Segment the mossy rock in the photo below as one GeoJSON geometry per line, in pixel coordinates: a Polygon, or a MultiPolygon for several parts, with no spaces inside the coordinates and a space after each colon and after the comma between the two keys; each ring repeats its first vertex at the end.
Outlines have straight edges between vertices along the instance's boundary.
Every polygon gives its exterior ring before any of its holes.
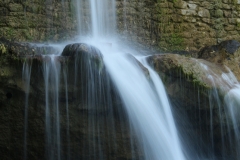
{"type": "MultiPolygon", "coordinates": [[[[211,81],[208,76],[209,76],[208,72],[206,71],[209,69],[214,73],[220,77],[222,73],[227,72],[224,68],[224,67],[214,64],[211,63],[207,61],[193,58],[179,55],[177,54],[160,54],[158,55],[154,55],[149,57],[148,60],[152,65],[156,71],[160,74],[162,73],[175,78],[180,78],[180,76],[184,77],[186,81],[187,81],[197,86],[207,88],[205,89],[210,89],[214,87],[211,81]]],[[[213,77],[216,78],[218,77],[213,77]]],[[[216,84],[219,85],[221,84],[216,84]]]]}

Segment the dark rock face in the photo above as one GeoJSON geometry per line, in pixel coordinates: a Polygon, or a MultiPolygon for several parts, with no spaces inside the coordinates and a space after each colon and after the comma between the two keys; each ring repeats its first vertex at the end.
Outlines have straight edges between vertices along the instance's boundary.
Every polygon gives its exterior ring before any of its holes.
{"type": "Polygon", "coordinates": [[[224,41],[219,44],[220,48],[221,49],[225,49],[226,52],[230,54],[234,54],[239,48],[240,47],[240,43],[238,41],[234,40],[226,40],[228,41],[224,41]]]}
{"type": "MultiPolygon", "coordinates": [[[[50,109],[49,114],[51,132],[50,136],[51,140],[50,146],[47,142],[46,121],[46,84],[44,83],[47,73],[44,71],[54,69],[55,66],[60,66],[59,87],[59,113],[60,119],[59,124],[60,144],[60,155],[62,159],[100,159],[116,159],[120,158],[125,159],[131,159],[133,153],[137,159],[141,159],[143,155],[142,148],[137,143],[136,137],[135,133],[131,133],[129,128],[128,119],[125,113],[121,101],[103,68],[100,74],[98,66],[91,69],[97,63],[102,62],[102,57],[100,52],[92,46],[75,44],[69,46],[68,50],[65,48],[63,56],[57,57],[50,61],[50,57],[46,56],[41,56],[41,52],[33,54],[39,56],[34,56],[23,61],[9,57],[4,63],[0,63],[0,130],[0,153],[2,159],[13,160],[24,159],[24,155],[29,159],[47,159],[50,157],[58,158],[58,152],[56,138],[57,133],[55,131],[57,123],[55,108],[54,89],[55,82],[51,74],[49,74],[49,105],[50,109]],[[23,63],[31,65],[32,71],[30,85],[30,91],[28,97],[28,111],[25,111],[26,87],[22,78],[22,67],[23,63]],[[25,124],[26,112],[28,115],[27,124],[25,124]],[[91,56],[85,56],[88,52],[91,56]],[[26,142],[24,142],[24,136],[26,136],[26,142]],[[135,143],[130,145],[131,140],[135,143]],[[54,65],[50,63],[54,60],[54,65]],[[68,101],[68,111],[66,106],[68,101]],[[86,65],[90,64],[90,68],[86,65]],[[68,84],[66,91],[66,83],[68,84]],[[23,132],[26,128],[27,132],[23,132]]],[[[5,57],[5,53],[0,52],[0,58],[5,57]]],[[[6,55],[8,51],[8,47],[6,47],[6,55]]]]}
{"type": "Polygon", "coordinates": [[[102,57],[102,56],[99,50],[96,48],[90,45],[83,43],[76,43],[74,44],[70,44],[65,47],[62,53],[62,56],[68,56],[75,57],[79,55],[77,54],[88,54],[94,57],[102,57]]]}
{"type": "Polygon", "coordinates": [[[240,47],[240,43],[238,41],[234,40],[227,40],[222,42],[218,45],[209,46],[202,48],[198,54],[198,58],[206,59],[207,60],[214,63],[223,63],[224,60],[229,59],[234,55],[239,48],[240,47]]]}
{"type": "Polygon", "coordinates": [[[218,160],[222,157],[231,155],[229,159],[237,159],[238,145],[238,141],[235,136],[234,131],[237,128],[234,128],[231,122],[231,117],[228,113],[228,110],[224,103],[224,95],[226,95],[230,89],[234,88],[234,85],[229,85],[230,81],[222,79],[222,74],[229,74],[229,70],[225,68],[225,66],[229,67],[231,71],[235,74],[237,79],[239,80],[239,48],[239,43],[235,41],[227,41],[217,45],[206,47],[200,52],[199,51],[198,56],[207,60],[193,58],[175,54],[162,54],[149,56],[148,61],[158,73],[163,81],[168,94],[174,107],[173,109],[179,129],[182,133],[188,137],[192,137],[196,144],[196,150],[201,150],[206,153],[209,149],[213,153],[219,156],[218,160]],[[216,61],[216,57],[221,58],[221,62],[216,61]],[[183,120],[183,116],[188,118],[183,120]],[[197,142],[196,139],[202,139],[197,142]],[[193,135],[197,136],[195,139],[193,135]],[[181,126],[185,126],[182,129],[181,126]]]}
{"type": "Polygon", "coordinates": [[[62,56],[68,56],[72,58],[74,58],[78,60],[83,61],[87,59],[89,59],[95,63],[96,67],[99,67],[100,70],[103,66],[103,57],[100,51],[96,48],[90,45],[82,43],[76,43],[74,44],[70,44],[65,47],[62,53],[62,56]]]}
{"type": "Polygon", "coordinates": [[[239,51],[240,44],[238,41],[234,40],[228,40],[222,42],[218,45],[208,46],[203,48],[198,54],[198,58],[203,59],[204,59],[220,66],[225,67],[225,66],[229,68],[234,74],[239,81],[240,79],[240,65],[239,67],[240,61],[240,49],[239,51]]]}
{"type": "Polygon", "coordinates": [[[6,56],[4,57],[9,57],[17,59],[21,57],[24,58],[28,57],[32,57],[42,55],[46,55],[50,53],[52,54],[57,52],[57,51],[54,47],[47,45],[39,45],[32,43],[21,43],[13,41],[10,41],[2,37],[1,39],[0,37],[0,54],[4,54],[6,56]]]}

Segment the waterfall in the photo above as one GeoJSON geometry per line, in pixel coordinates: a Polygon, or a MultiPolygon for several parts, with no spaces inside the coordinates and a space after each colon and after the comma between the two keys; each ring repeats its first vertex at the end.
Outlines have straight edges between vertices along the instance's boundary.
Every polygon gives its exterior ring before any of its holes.
{"type": "Polygon", "coordinates": [[[28,159],[27,158],[27,142],[28,120],[28,105],[29,105],[28,103],[30,87],[31,71],[32,65],[32,61],[26,60],[23,65],[22,75],[22,79],[24,83],[25,95],[25,107],[24,111],[25,109],[24,116],[24,160],[28,159]]]}
{"type": "Polygon", "coordinates": [[[59,62],[55,60],[55,56],[48,56],[44,57],[45,58],[45,62],[43,64],[43,74],[45,86],[45,125],[46,131],[45,129],[46,135],[46,155],[47,159],[56,159],[60,160],[61,158],[61,153],[60,126],[60,117],[61,119],[59,112],[59,91],[60,77],[60,73],[61,67],[59,62]]]}
{"type": "MultiPolygon", "coordinates": [[[[145,60],[146,57],[136,53],[131,47],[122,44],[116,33],[116,12],[115,8],[116,2],[113,0],[75,0],[77,18],[78,22],[78,33],[80,38],[73,41],[79,46],[83,45],[84,49],[90,50],[89,54],[83,53],[76,49],[73,57],[69,56],[66,61],[60,63],[60,52],[42,56],[43,61],[41,67],[43,76],[44,86],[45,117],[44,121],[45,125],[45,159],[51,160],[56,159],[90,159],[99,160],[124,158],[133,159],[160,160],[181,160],[190,159],[189,153],[184,143],[188,140],[181,140],[174,119],[171,105],[159,75],[151,68],[145,60]],[[140,65],[147,69],[149,73],[145,73],[140,65]],[[74,135],[75,132],[80,135],[74,135]]],[[[239,140],[239,131],[236,126],[239,109],[235,106],[239,103],[240,88],[238,82],[230,82],[229,75],[222,75],[221,79],[216,82],[216,76],[206,70],[210,81],[215,85],[223,83],[231,88],[221,88],[228,91],[225,97],[225,108],[231,117],[228,121],[228,133],[231,124],[235,127],[234,134],[236,140],[239,140]]],[[[224,123],[223,119],[228,115],[222,114],[223,107],[219,97],[219,90],[215,89],[209,92],[210,106],[209,118],[210,128],[209,139],[211,140],[209,150],[210,154],[216,149],[214,136],[215,132],[213,115],[217,109],[220,116],[220,121],[224,123]]],[[[26,88],[24,130],[24,159],[27,159],[28,107],[28,95],[29,91],[31,67],[24,62],[23,73],[26,83],[26,88]]],[[[222,137],[225,133],[226,129],[223,124],[220,128],[222,137]]],[[[225,144],[227,138],[222,138],[220,143],[225,144]]],[[[194,159],[202,159],[197,156],[193,155],[194,159]]],[[[128,3],[124,0],[124,6],[128,3]]],[[[240,146],[236,141],[238,149],[240,146]]]]}
{"type": "MultiPolygon", "coordinates": [[[[142,159],[169,160],[182,160],[186,159],[180,142],[172,114],[171,108],[161,80],[153,70],[144,62],[150,72],[149,77],[144,74],[140,67],[127,58],[126,54],[127,50],[120,49],[117,43],[116,33],[115,0],[105,0],[101,1],[93,0],[88,1],[80,0],[75,2],[77,7],[76,11],[78,20],[78,30],[81,38],[79,41],[87,43],[98,48],[99,50],[90,47],[91,53],[102,54],[103,62],[105,67],[101,69],[101,65],[97,64],[91,55],[76,55],[73,64],[69,64],[61,63],[58,59],[59,53],[42,56],[42,70],[44,83],[45,107],[45,158],[50,160],[57,159],[113,159],[116,153],[121,153],[119,145],[125,146],[127,152],[131,154],[130,158],[142,159]],[[83,134],[84,139],[78,142],[75,142],[76,138],[70,136],[71,123],[78,123],[71,120],[73,105],[79,106],[80,112],[87,111],[87,114],[80,114],[85,120],[82,132],[86,132],[87,136],[83,134]],[[124,138],[127,127],[130,135],[129,142],[117,142],[119,139],[119,126],[121,126],[120,137],[124,138]],[[82,155],[75,154],[71,154],[75,149],[72,142],[77,143],[82,155]],[[65,106],[64,113],[61,108],[64,105],[60,103],[61,92],[65,93],[65,106]],[[112,101],[115,99],[121,99],[120,105],[112,101]],[[143,148],[144,154],[139,153],[135,150],[141,151],[143,148]],[[122,119],[117,124],[116,119],[122,119]],[[70,103],[70,96],[74,103],[70,103]]],[[[28,118],[26,113],[25,119],[28,118]]]]}
{"type": "Polygon", "coordinates": [[[122,54],[109,55],[103,54],[106,56],[105,61],[110,74],[120,94],[131,123],[136,133],[139,133],[139,139],[141,139],[144,146],[145,155],[145,159],[162,159],[181,160],[185,159],[181,147],[172,115],[170,106],[163,86],[157,74],[149,67],[148,68],[150,72],[150,80],[142,72],[141,68],[135,65],[130,61],[122,54]]]}
{"type": "Polygon", "coordinates": [[[79,36],[91,36],[91,37],[96,39],[97,38],[103,37],[112,36],[115,34],[116,25],[115,21],[116,21],[115,11],[116,13],[115,6],[115,0],[103,0],[99,1],[95,0],[91,0],[87,1],[83,0],[77,0],[75,1],[76,7],[76,11],[78,22],[78,26],[79,36]]]}
{"type": "MultiPolygon", "coordinates": [[[[210,104],[209,113],[210,113],[209,117],[210,129],[209,127],[210,147],[209,154],[214,154],[214,150],[218,147],[213,145],[217,143],[214,141],[218,141],[219,144],[221,144],[221,154],[223,157],[228,156],[226,153],[226,148],[223,148],[228,144],[232,151],[232,154],[234,154],[234,150],[239,151],[240,147],[239,136],[239,129],[237,125],[239,122],[238,118],[240,109],[238,107],[240,104],[239,98],[240,94],[240,87],[239,83],[233,73],[227,67],[228,73],[221,73],[223,74],[216,73],[210,68],[206,65],[200,62],[196,61],[196,63],[200,65],[205,72],[206,76],[210,81],[213,87],[209,92],[209,106],[210,104]],[[216,120],[220,121],[220,131],[215,129],[214,124],[216,120]],[[216,133],[221,135],[221,140],[214,138],[216,133]],[[222,101],[221,94],[225,95],[222,101]],[[225,136],[226,132],[228,135],[228,137],[225,136]],[[231,133],[234,132],[234,134],[231,133]],[[232,141],[235,140],[235,142],[232,141]]],[[[235,155],[237,159],[239,159],[239,155],[235,155]]]]}

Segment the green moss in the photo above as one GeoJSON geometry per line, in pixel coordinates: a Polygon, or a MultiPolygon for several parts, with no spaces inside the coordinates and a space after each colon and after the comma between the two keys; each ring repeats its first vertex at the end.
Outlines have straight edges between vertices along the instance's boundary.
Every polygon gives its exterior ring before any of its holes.
{"type": "Polygon", "coordinates": [[[6,46],[5,48],[4,44],[0,44],[0,50],[1,54],[5,54],[7,51],[6,46]]]}
{"type": "Polygon", "coordinates": [[[167,42],[160,42],[159,45],[160,49],[162,49],[166,51],[175,51],[184,50],[184,43],[183,45],[184,40],[179,34],[175,33],[172,34],[164,39],[167,42]]]}

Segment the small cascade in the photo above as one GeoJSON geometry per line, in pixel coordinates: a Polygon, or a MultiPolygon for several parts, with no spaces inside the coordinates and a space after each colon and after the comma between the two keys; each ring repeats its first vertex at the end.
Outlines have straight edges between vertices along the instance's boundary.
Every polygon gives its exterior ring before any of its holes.
{"type": "Polygon", "coordinates": [[[61,66],[59,61],[56,61],[54,56],[45,56],[42,58],[46,60],[44,61],[43,66],[43,72],[45,87],[45,119],[46,145],[45,150],[46,148],[46,156],[48,160],[56,159],[60,160],[61,158],[61,149],[60,128],[60,119],[61,119],[59,111],[59,92],[60,76],[61,66]]]}
{"type": "MultiPolygon", "coordinates": [[[[235,157],[240,157],[236,151],[240,149],[238,119],[239,107],[240,85],[231,73],[218,76],[205,65],[201,64],[205,70],[209,81],[214,87],[209,93],[209,111],[202,117],[200,104],[196,104],[197,112],[194,116],[200,120],[207,119],[209,127],[204,129],[199,121],[200,131],[210,131],[206,139],[210,140],[206,153],[202,157],[201,153],[189,156],[192,147],[186,147],[187,140],[181,141],[179,137],[183,137],[178,132],[172,112],[172,108],[159,75],[148,65],[144,58],[136,58],[143,63],[135,61],[135,57],[127,53],[133,53],[125,46],[117,47],[115,33],[116,25],[115,0],[75,0],[78,23],[78,30],[81,42],[67,45],[60,56],[60,50],[64,49],[62,45],[57,49],[52,51],[52,55],[45,54],[45,49],[38,49],[41,53],[44,91],[39,97],[44,96],[45,131],[44,135],[45,141],[45,159],[51,160],[72,159],[91,159],[95,160],[118,159],[182,160],[195,158],[201,160],[205,158],[216,159],[218,154],[223,157],[233,150],[235,157]],[[216,130],[215,124],[216,118],[220,123],[220,130],[216,130]],[[215,145],[217,141],[221,144],[221,150],[215,145]],[[226,93],[223,104],[221,94],[226,93]],[[215,138],[216,134],[220,134],[221,139],[215,138]],[[225,145],[230,146],[227,152],[225,145]]],[[[28,133],[28,103],[29,99],[31,70],[32,63],[26,61],[23,67],[23,79],[25,86],[24,141],[24,159],[28,159],[27,147],[28,133]]],[[[52,0],[46,1],[47,7],[46,12],[50,15],[52,0]]],[[[50,29],[53,17],[52,16],[47,24],[50,29]]],[[[200,101],[200,92],[197,88],[198,96],[194,98],[200,101]]],[[[127,29],[126,19],[124,19],[124,29],[127,29]]],[[[61,0],[64,11],[65,0],[61,0]]],[[[129,2],[123,0],[124,5],[129,2]]]]}
{"type": "Polygon", "coordinates": [[[27,141],[28,125],[28,106],[30,87],[31,72],[32,66],[32,61],[27,59],[24,63],[23,65],[22,76],[22,80],[24,84],[25,94],[25,101],[24,118],[24,160],[28,159],[27,158],[27,141]]]}
{"type": "Polygon", "coordinates": [[[181,148],[176,129],[173,119],[170,106],[165,93],[161,82],[157,75],[150,68],[150,79],[148,79],[142,71],[140,67],[130,61],[124,55],[117,53],[113,54],[109,54],[105,53],[104,56],[104,60],[110,75],[117,89],[124,104],[124,106],[134,130],[138,135],[138,139],[143,146],[145,154],[144,155],[144,159],[149,159],[180,160],[184,160],[185,158],[181,148]],[[155,87],[161,87],[155,90],[155,87]],[[152,84],[149,82],[152,81],[152,84]]]}
{"type": "Polygon", "coordinates": [[[76,3],[77,8],[76,12],[78,21],[78,29],[80,37],[85,36],[90,36],[95,39],[101,37],[113,36],[115,33],[116,28],[115,5],[115,0],[105,0],[99,1],[93,0],[87,1],[81,0],[77,0],[76,3]]]}
{"type": "MultiPolygon", "coordinates": [[[[240,93],[239,83],[233,73],[228,69],[228,73],[216,73],[204,64],[200,63],[213,87],[209,92],[209,97],[210,113],[209,117],[210,127],[210,131],[209,135],[211,140],[211,149],[210,153],[214,154],[215,150],[221,150],[221,155],[224,157],[228,157],[229,152],[234,152],[230,155],[238,154],[239,146],[240,143],[239,138],[239,134],[240,130],[237,124],[240,103],[237,97],[239,97],[240,93]],[[219,121],[220,127],[219,125],[220,130],[215,129],[215,125],[216,121],[219,121]],[[220,146],[214,146],[217,140],[220,144],[221,148],[217,148],[220,146]],[[218,134],[220,134],[221,139],[217,139],[214,137],[218,134]],[[226,146],[229,146],[230,150],[226,151],[226,146]],[[220,97],[224,94],[224,98],[220,97]],[[234,134],[231,133],[234,132],[234,134]]],[[[235,155],[234,157],[240,157],[235,155]]]]}

